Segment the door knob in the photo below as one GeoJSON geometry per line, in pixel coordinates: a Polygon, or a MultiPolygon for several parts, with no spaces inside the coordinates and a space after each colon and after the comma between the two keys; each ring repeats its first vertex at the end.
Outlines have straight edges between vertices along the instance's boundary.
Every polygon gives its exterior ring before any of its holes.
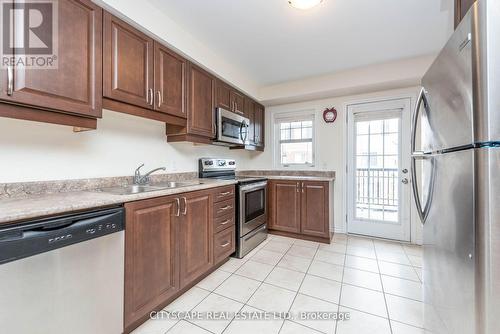
{"type": "Polygon", "coordinates": [[[408,182],[409,182],[407,178],[403,178],[401,182],[404,184],[408,184],[408,182]]]}

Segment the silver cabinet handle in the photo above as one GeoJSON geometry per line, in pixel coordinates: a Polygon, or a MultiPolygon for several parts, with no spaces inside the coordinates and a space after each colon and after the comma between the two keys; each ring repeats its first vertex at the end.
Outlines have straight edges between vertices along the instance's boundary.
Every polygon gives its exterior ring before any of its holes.
{"type": "Polygon", "coordinates": [[[301,186],[302,193],[304,193],[304,181],[303,183],[302,181],[301,186]]]}
{"type": "Polygon", "coordinates": [[[233,206],[229,205],[226,206],[221,208],[220,207],[220,211],[225,211],[233,208],[233,206]]]}
{"type": "Polygon", "coordinates": [[[229,244],[230,246],[230,242],[226,242],[226,243],[221,245],[222,248],[224,248],[228,246],[229,244]]]}
{"type": "Polygon", "coordinates": [[[227,220],[220,224],[222,226],[227,224],[231,222],[231,219],[227,219],[227,220]]]}
{"type": "Polygon", "coordinates": [[[160,92],[158,89],[157,94],[157,101],[158,99],[157,104],[158,108],[160,108],[163,101],[162,100],[161,90],[160,92]]]}
{"type": "Polygon", "coordinates": [[[147,103],[152,106],[154,103],[154,98],[153,94],[154,96],[153,89],[151,88],[148,89],[147,103]]]}
{"type": "Polygon", "coordinates": [[[225,196],[233,193],[230,191],[227,192],[223,192],[218,195],[223,196],[225,196]]]}
{"type": "Polygon", "coordinates": [[[180,199],[178,198],[174,199],[176,200],[177,210],[175,216],[178,217],[180,216],[180,199]]]}
{"type": "Polygon", "coordinates": [[[299,182],[297,182],[296,185],[296,192],[299,193],[300,192],[299,189],[299,182]]]}
{"type": "Polygon", "coordinates": [[[7,69],[8,84],[7,85],[7,95],[12,97],[14,88],[13,85],[14,78],[13,77],[13,68],[12,66],[8,66],[7,69]]]}
{"type": "Polygon", "coordinates": [[[184,209],[182,214],[185,215],[187,214],[187,202],[186,197],[182,197],[182,199],[184,203],[184,209]]]}

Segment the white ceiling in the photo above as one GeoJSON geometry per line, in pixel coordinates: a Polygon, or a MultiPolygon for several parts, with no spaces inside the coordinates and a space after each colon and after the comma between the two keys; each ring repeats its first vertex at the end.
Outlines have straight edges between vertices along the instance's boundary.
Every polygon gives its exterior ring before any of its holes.
{"type": "Polygon", "coordinates": [[[302,11],[289,7],[287,0],[148,0],[166,14],[182,28],[226,60],[245,71],[249,78],[262,86],[350,69],[362,66],[436,53],[440,50],[452,32],[453,26],[453,0],[324,0],[322,4],[308,11],[302,11]]]}

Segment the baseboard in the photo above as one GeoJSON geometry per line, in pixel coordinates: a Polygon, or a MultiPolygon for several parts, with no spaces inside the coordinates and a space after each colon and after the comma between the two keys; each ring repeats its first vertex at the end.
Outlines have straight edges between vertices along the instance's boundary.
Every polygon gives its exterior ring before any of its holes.
{"type": "Polygon", "coordinates": [[[325,237],[310,236],[306,235],[289,232],[280,231],[274,230],[269,230],[268,233],[281,236],[299,239],[304,240],[313,241],[328,244],[330,244],[333,234],[331,231],[330,234],[329,238],[325,237]]]}

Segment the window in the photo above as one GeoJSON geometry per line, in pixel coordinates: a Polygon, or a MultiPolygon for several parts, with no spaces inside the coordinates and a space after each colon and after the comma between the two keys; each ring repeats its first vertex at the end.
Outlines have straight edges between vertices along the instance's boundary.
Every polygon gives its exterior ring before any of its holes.
{"type": "Polygon", "coordinates": [[[275,119],[276,153],[276,163],[277,167],[314,167],[314,114],[304,115],[304,114],[293,116],[288,115],[284,117],[277,116],[275,119]]]}

